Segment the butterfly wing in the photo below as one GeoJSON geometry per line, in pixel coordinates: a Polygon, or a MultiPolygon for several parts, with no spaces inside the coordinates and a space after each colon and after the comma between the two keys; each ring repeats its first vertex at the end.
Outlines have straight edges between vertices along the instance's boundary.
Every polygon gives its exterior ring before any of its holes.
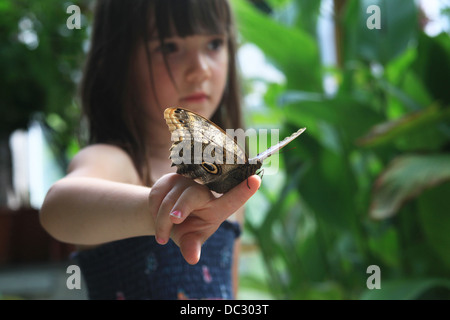
{"type": "Polygon", "coordinates": [[[285,146],[289,143],[296,138],[306,130],[306,128],[302,128],[297,131],[291,135],[292,136],[287,137],[277,144],[262,152],[255,157],[249,160],[250,163],[262,162],[276,152],[285,146]]]}
{"type": "Polygon", "coordinates": [[[219,127],[207,119],[191,111],[180,108],[167,108],[164,113],[165,119],[171,133],[171,138],[173,142],[170,152],[170,157],[172,164],[177,166],[177,173],[193,179],[198,179],[212,190],[221,193],[225,193],[252,174],[256,171],[256,166],[248,164],[248,159],[242,148],[229,136],[219,127]]]}
{"type": "Polygon", "coordinates": [[[172,161],[176,161],[179,156],[175,147],[183,141],[186,147],[190,145],[192,150],[191,155],[191,163],[200,164],[204,161],[219,163],[236,164],[243,164],[249,161],[242,148],[223,130],[211,121],[196,113],[186,109],[180,108],[167,108],[164,113],[164,117],[171,133],[173,144],[170,157],[172,161]],[[211,154],[213,159],[204,159],[211,154]],[[201,152],[195,149],[195,147],[201,147],[201,152]]]}

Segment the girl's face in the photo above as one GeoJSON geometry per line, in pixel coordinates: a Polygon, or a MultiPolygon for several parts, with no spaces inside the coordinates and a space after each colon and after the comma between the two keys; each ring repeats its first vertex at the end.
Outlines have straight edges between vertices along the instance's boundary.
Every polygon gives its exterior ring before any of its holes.
{"type": "Polygon", "coordinates": [[[177,106],[189,109],[206,117],[210,118],[218,108],[227,81],[228,59],[227,37],[223,35],[194,35],[183,38],[178,36],[165,39],[162,46],[157,37],[152,38],[147,45],[151,58],[148,62],[145,46],[138,47],[137,58],[137,74],[140,96],[150,112],[150,118],[160,117],[163,122],[162,116],[164,108],[177,106]],[[152,87],[152,78],[154,82],[152,87]]]}

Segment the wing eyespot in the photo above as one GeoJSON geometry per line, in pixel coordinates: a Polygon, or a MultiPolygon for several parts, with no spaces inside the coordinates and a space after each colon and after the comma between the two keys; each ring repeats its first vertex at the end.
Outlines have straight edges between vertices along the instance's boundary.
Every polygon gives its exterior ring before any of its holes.
{"type": "Polygon", "coordinates": [[[206,170],[207,172],[211,174],[215,174],[215,175],[219,173],[219,169],[217,165],[213,163],[208,163],[210,162],[203,161],[201,164],[202,168],[206,170]]]}

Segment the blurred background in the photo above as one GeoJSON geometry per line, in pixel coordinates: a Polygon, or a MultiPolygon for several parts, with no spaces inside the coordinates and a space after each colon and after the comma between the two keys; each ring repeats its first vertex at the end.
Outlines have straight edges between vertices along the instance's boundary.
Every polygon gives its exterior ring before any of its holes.
{"type": "MultiPolygon", "coordinates": [[[[240,299],[450,299],[450,0],[231,0],[238,24],[240,48],[238,54],[243,81],[246,123],[248,128],[281,130],[280,137],[286,136],[303,126],[308,130],[281,152],[279,174],[264,176],[261,190],[248,202],[240,270],[240,299]],[[379,266],[379,289],[368,289],[373,281],[370,266],[379,266]]],[[[93,1],[23,0],[0,0],[0,299],[86,299],[85,290],[70,290],[66,288],[67,270],[74,247],[53,240],[39,225],[38,211],[49,186],[64,174],[67,164],[80,147],[79,136],[83,136],[77,88],[85,55],[88,50],[93,1]],[[68,29],[66,22],[73,12],[66,9],[75,3],[81,10],[80,29],[68,29]]]]}

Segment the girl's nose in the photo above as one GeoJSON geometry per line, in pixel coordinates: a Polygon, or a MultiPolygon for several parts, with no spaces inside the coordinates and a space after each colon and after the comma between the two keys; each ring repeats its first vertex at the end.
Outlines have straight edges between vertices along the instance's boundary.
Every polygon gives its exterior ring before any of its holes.
{"type": "Polygon", "coordinates": [[[200,52],[196,52],[192,54],[187,65],[186,78],[188,82],[200,82],[205,80],[209,78],[211,74],[211,70],[208,58],[204,53],[200,52]]]}

